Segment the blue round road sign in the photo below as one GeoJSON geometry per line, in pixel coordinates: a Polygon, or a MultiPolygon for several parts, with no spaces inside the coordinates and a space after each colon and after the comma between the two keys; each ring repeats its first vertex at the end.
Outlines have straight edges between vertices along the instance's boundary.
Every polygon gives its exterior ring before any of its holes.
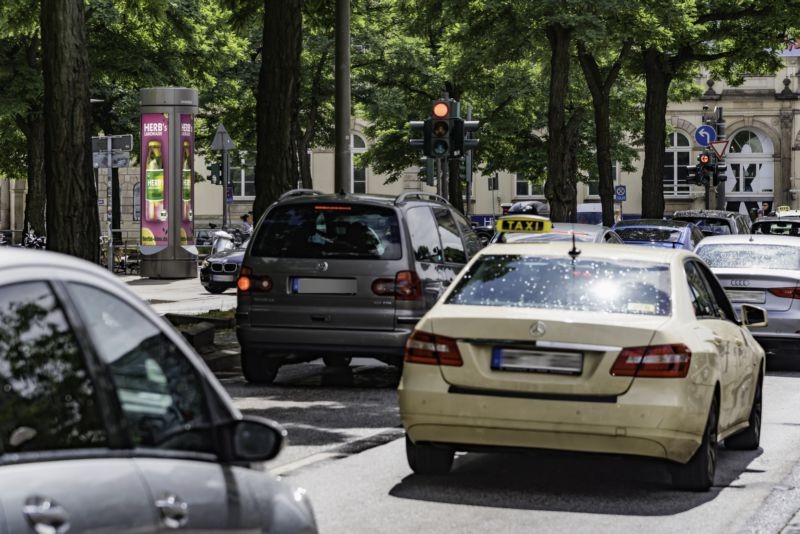
{"type": "Polygon", "coordinates": [[[624,185],[617,185],[614,190],[615,196],[615,201],[620,202],[625,201],[626,199],[626,186],[624,185]]]}
{"type": "Polygon", "coordinates": [[[702,125],[696,129],[694,137],[698,144],[702,146],[708,146],[712,142],[716,140],[717,136],[715,129],[709,125],[702,125]]]}

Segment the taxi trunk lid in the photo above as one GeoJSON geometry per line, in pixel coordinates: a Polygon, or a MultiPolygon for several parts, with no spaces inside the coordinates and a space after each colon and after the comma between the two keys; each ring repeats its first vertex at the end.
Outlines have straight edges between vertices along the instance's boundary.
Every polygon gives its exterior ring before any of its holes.
{"type": "Polygon", "coordinates": [[[647,346],[653,340],[654,334],[669,318],[661,316],[624,315],[535,309],[519,309],[458,306],[448,306],[454,313],[450,316],[431,316],[432,333],[456,339],[463,362],[463,366],[440,366],[442,376],[455,390],[479,394],[515,395],[588,401],[605,399],[613,402],[615,396],[625,393],[633,381],[633,377],[613,376],[610,372],[623,347],[647,346]]]}

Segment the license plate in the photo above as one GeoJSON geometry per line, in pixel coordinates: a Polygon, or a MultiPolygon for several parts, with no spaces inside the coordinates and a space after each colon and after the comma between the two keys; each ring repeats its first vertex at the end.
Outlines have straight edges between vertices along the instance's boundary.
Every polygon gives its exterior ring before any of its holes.
{"type": "Polygon", "coordinates": [[[299,294],[356,294],[357,290],[357,281],[353,279],[327,278],[303,278],[297,277],[292,279],[292,293],[299,294]]]}
{"type": "Polygon", "coordinates": [[[726,293],[729,299],[734,302],[755,303],[764,303],[766,300],[765,291],[761,290],[741,290],[727,289],[726,293]]]}
{"type": "Polygon", "coordinates": [[[221,282],[232,282],[236,279],[234,275],[212,275],[211,278],[212,281],[221,282]]]}
{"type": "Polygon", "coordinates": [[[535,350],[524,350],[499,347],[494,347],[492,355],[492,369],[502,371],[561,374],[578,375],[582,372],[583,353],[570,352],[535,350]]]}

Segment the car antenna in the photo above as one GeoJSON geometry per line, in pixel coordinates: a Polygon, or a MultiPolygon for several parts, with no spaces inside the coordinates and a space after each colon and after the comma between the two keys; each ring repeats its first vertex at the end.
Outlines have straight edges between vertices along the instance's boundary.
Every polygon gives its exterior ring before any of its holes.
{"type": "Polygon", "coordinates": [[[576,241],[575,234],[573,231],[572,236],[572,248],[568,253],[572,259],[573,263],[575,261],[577,257],[581,254],[580,250],[576,248],[576,241]]]}

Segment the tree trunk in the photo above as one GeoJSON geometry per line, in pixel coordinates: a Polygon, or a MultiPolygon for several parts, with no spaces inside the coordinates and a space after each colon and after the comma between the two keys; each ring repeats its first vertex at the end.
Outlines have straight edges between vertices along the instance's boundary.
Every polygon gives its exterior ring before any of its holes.
{"type": "Polygon", "coordinates": [[[569,88],[570,46],[573,30],[557,23],[547,25],[546,32],[551,50],[548,114],[548,178],[545,187],[545,195],[550,205],[550,218],[555,222],[565,222],[575,217],[574,208],[576,193],[574,176],[570,177],[564,165],[569,157],[567,130],[565,123],[565,104],[569,88]]]}
{"type": "Polygon", "coordinates": [[[30,112],[23,122],[19,120],[18,124],[26,139],[26,157],[27,189],[23,230],[27,231],[29,227],[39,236],[46,236],[45,216],[46,210],[46,194],[44,170],[44,141],[45,127],[43,117],[38,113],[30,112]]]}
{"type": "Polygon", "coordinates": [[[463,190],[461,171],[461,165],[462,159],[453,159],[448,161],[449,169],[449,180],[448,184],[449,190],[448,194],[450,203],[459,211],[464,213],[463,190]]]}
{"type": "Polygon", "coordinates": [[[666,115],[669,88],[674,73],[668,59],[656,49],[648,49],[643,52],[643,65],[645,70],[646,84],[644,145],[645,152],[642,173],[642,199],[641,214],[643,218],[663,218],[665,206],[663,187],[664,155],[666,140],[666,115]]]}
{"type": "Polygon", "coordinates": [[[98,259],[99,224],[96,192],[93,177],[90,137],[89,64],[84,15],[84,0],[41,0],[41,24],[44,84],[45,162],[47,245],[49,249],[73,255],[96,263],[98,259]]]}
{"type": "Polygon", "coordinates": [[[299,178],[293,134],[299,107],[299,92],[302,38],[302,25],[301,0],[264,0],[262,64],[260,71],[257,104],[257,150],[255,176],[256,198],[254,204],[254,217],[257,221],[269,205],[288,189],[295,186],[299,178]]]}

